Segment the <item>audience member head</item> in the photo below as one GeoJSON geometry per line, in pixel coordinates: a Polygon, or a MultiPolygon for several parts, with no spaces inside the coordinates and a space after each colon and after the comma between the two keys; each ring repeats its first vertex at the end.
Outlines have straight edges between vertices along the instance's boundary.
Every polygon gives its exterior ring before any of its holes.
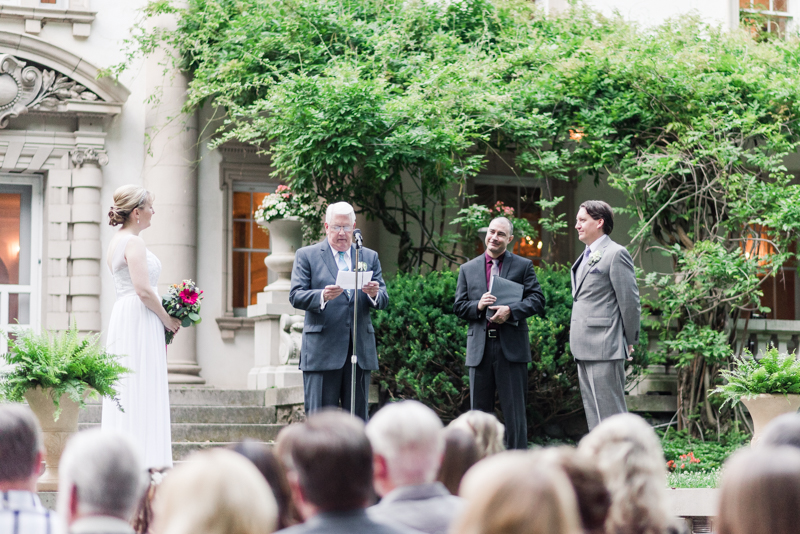
{"type": "Polygon", "coordinates": [[[434,481],[441,463],[444,446],[443,426],[438,416],[431,409],[416,401],[409,400],[386,405],[373,416],[366,427],[366,433],[372,447],[373,455],[374,481],[376,492],[383,497],[397,487],[429,483],[434,481]]]}
{"type": "Polygon", "coordinates": [[[131,523],[134,530],[137,534],[153,534],[153,512],[152,507],[157,490],[170,468],[149,468],[147,471],[147,486],[134,513],[131,523]]]}
{"type": "Polygon", "coordinates": [[[796,448],[800,448],[800,414],[796,413],[788,413],[779,416],[772,420],[765,428],[756,444],[759,447],[772,446],[791,446],[796,448]]]}
{"type": "Polygon", "coordinates": [[[444,432],[445,442],[445,447],[442,461],[437,479],[454,495],[458,494],[459,486],[464,475],[480,458],[476,441],[472,434],[461,429],[448,427],[444,432]]]}
{"type": "Polygon", "coordinates": [[[283,529],[301,522],[298,512],[293,502],[287,478],[281,464],[265,444],[251,440],[247,440],[234,446],[232,450],[240,454],[252,462],[264,477],[272,490],[278,506],[278,530],[283,529]]]}
{"type": "Polygon", "coordinates": [[[605,530],[622,534],[631,533],[661,533],[675,527],[676,523],[663,498],[663,490],[666,485],[666,465],[658,437],[650,425],[639,416],[625,413],[607,418],[581,440],[578,450],[582,454],[588,456],[600,470],[611,496],[611,504],[605,530]]]}
{"type": "Polygon", "coordinates": [[[558,469],[534,465],[528,453],[515,451],[499,454],[478,463],[466,475],[462,485],[462,495],[466,500],[465,512],[456,523],[453,532],[460,534],[579,534],[580,528],[574,493],[564,473],[558,469]]]}
{"type": "Polygon", "coordinates": [[[453,428],[465,430],[472,434],[476,441],[480,458],[484,458],[488,456],[505,450],[504,441],[504,427],[497,419],[495,415],[476,410],[472,410],[463,414],[454,420],[448,425],[448,429],[453,428]]]}
{"type": "Polygon", "coordinates": [[[280,430],[276,438],[274,450],[274,454],[283,467],[287,476],[293,469],[291,454],[294,443],[301,428],[302,424],[289,424],[280,430]]]}
{"type": "Polygon", "coordinates": [[[35,492],[36,488],[36,482],[39,476],[42,459],[41,444],[41,435],[38,423],[30,410],[20,406],[9,406],[0,406],[0,491],[17,490],[35,492]]]}
{"type": "Polygon", "coordinates": [[[798,531],[797,513],[800,508],[800,451],[793,447],[781,446],[766,451],[762,449],[743,449],[734,454],[724,465],[721,483],[719,513],[716,528],[717,534],[792,534],[798,531]]]}
{"type": "Polygon", "coordinates": [[[304,506],[305,519],[320,512],[345,511],[366,508],[373,497],[373,476],[372,449],[366,436],[363,422],[339,410],[323,410],[310,415],[305,423],[298,425],[299,429],[293,436],[291,452],[294,469],[290,481],[297,489],[296,493],[304,506]]]}
{"type": "Polygon", "coordinates": [[[231,450],[215,449],[192,454],[186,462],[173,469],[165,478],[154,502],[155,530],[158,534],[261,534],[273,532],[276,528],[278,511],[276,502],[266,481],[253,464],[245,458],[231,450]]]}
{"type": "Polygon", "coordinates": [[[108,516],[129,521],[135,509],[144,487],[143,469],[135,447],[128,437],[120,433],[95,429],[76,434],[69,441],[59,462],[59,493],[58,502],[59,512],[68,525],[83,517],[92,516],[108,516]]]}
{"type": "Polygon", "coordinates": [[[532,454],[536,464],[561,468],[569,480],[575,492],[583,531],[587,533],[602,534],[611,503],[610,494],[604,483],[602,474],[590,459],[579,454],[575,448],[565,446],[542,449],[532,454]]]}

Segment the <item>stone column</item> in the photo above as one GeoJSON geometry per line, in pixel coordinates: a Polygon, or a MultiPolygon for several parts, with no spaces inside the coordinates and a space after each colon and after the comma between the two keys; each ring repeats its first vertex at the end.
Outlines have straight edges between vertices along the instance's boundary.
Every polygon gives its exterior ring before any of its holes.
{"type": "MultiPolygon", "coordinates": [[[[146,95],[158,95],[157,101],[147,104],[145,126],[150,138],[143,171],[145,187],[155,195],[155,213],[151,228],[142,233],[148,247],[162,261],[162,269],[158,290],[164,295],[169,285],[180,282],[184,279],[193,279],[203,288],[203,281],[196,280],[197,246],[197,124],[195,115],[187,116],[180,112],[186,97],[188,78],[172,66],[171,50],[162,48],[145,60],[146,95]],[[168,72],[164,73],[165,65],[171,66],[168,72]]],[[[199,375],[201,369],[197,363],[195,328],[185,328],[180,331],[167,350],[169,383],[201,384],[206,382],[199,375]]],[[[177,20],[171,16],[162,16],[153,25],[174,29],[177,20]]]]}
{"type": "Polygon", "coordinates": [[[100,222],[102,215],[100,192],[103,184],[103,176],[101,168],[109,162],[106,154],[93,148],[80,148],[71,152],[70,156],[74,167],[72,171],[72,237],[70,245],[71,272],[69,293],[71,305],[71,320],[75,321],[80,331],[101,331],[100,302],[102,254],[100,236],[100,222]]]}

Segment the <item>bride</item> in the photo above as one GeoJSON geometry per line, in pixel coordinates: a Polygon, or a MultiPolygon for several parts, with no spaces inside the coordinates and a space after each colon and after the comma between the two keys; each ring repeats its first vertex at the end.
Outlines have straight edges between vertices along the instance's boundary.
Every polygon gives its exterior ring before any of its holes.
{"type": "Polygon", "coordinates": [[[162,306],[156,287],[161,270],[161,264],[157,257],[147,249],[139,233],[149,227],[154,213],[152,195],[142,187],[134,185],[124,185],[114,192],[114,203],[109,212],[109,225],[122,227],[111,240],[107,253],[107,264],[113,276],[117,298],[112,311],[107,332],[107,351],[121,356],[120,363],[134,372],[122,379],[117,387],[124,412],[120,412],[113,401],[104,398],[102,412],[102,428],[120,431],[129,435],[138,445],[145,467],[172,467],[169,397],[168,393],[165,330],[178,332],[180,319],[169,316],[162,306]]]}

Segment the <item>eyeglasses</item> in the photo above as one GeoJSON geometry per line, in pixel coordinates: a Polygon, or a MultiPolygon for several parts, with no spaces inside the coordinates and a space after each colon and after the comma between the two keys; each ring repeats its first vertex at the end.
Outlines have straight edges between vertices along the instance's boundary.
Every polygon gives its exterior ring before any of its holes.
{"type": "Polygon", "coordinates": [[[343,231],[347,233],[353,231],[353,226],[330,226],[331,230],[337,233],[343,231]]]}

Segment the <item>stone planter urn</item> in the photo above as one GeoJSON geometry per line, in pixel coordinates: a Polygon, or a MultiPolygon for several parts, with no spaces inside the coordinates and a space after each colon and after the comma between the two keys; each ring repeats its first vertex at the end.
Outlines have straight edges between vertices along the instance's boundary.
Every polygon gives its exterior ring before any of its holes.
{"type": "Polygon", "coordinates": [[[751,446],[755,445],[759,439],[764,427],[773,419],[782,414],[796,412],[800,406],[800,395],[766,394],[760,394],[755,397],[748,399],[742,398],[741,401],[747,408],[751,415],[754,426],[754,433],[751,442],[751,446]]]}
{"type": "Polygon", "coordinates": [[[270,248],[271,252],[264,261],[268,269],[277,275],[277,280],[265,287],[263,292],[280,291],[289,293],[291,282],[291,273],[296,251],[302,246],[302,221],[296,216],[283,219],[279,219],[268,222],[257,223],[268,231],[270,239],[270,248]]]}
{"type": "Polygon", "coordinates": [[[58,466],[66,443],[70,437],[78,431],[78,420],[80,405],[65,394],[60,398],[61,413],[58,420],[53,420],[56,408],[51,396],[52,390],[39,387],[26,391],[25,397],[31,409],[38,420],[42,428],[46,470],[38,480],[37,485],[37,491],[58,491],[58,466]]]}

